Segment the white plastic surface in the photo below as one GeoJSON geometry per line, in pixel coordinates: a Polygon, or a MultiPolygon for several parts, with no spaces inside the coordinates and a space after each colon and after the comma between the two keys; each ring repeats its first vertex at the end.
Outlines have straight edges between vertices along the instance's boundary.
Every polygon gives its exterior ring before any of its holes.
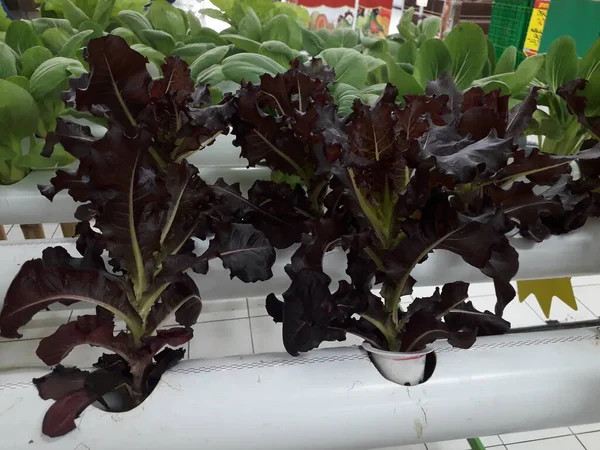
{"type": "Polygon", "coordinates": [[[269,354],[208,360],[186,360],[165,374],[156,390],[142,406],[130,412],[114,414],[89,407],[77,421],[78,429],[60,439],[47,439],[40,434],[41,421],[51,402],[40,400],[30,380],[46,373],[38,369],[0,373],[0,432],[2,449],[52,450],[77,449],[192,449],[196,450],[271,449],[302,450],[309,449],[346,450],[376,448],[489,435],[596,422],[600,422],[599,396],[600,348],[596,329],[585,329],[480,338],[471,350],[450,349],[445,343],[437,346],[437,366],[431,379],[418,386],[406,387],[387,381],[374,368],[363,350],[356,348],[318,350],[296,358],[283,354],[269,354]]]}

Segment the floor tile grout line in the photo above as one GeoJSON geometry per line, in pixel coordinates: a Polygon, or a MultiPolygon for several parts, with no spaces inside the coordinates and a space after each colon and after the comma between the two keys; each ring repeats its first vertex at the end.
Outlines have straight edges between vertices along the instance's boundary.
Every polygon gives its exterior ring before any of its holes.
{"type": "MultiPolygon", "coordinates": [[[[542,441],[559,438],[563,437],[567,437],[571,435],[575,435],[569,427],[565,427],[569,430],[569,433],[557,435],[556,436],[546,437],[536,439],[532,439],[512,442],[508,444],[503,440],[501,435],[498,435],[501,441],[505,446],[512,445],[522,444],[524,443],[542,441]]],[[[535,431],[537,430],[532,430],[535,431]]]]}
{"type": "MultiPolygon", "coordinates": [[[[598,315],[592,311],[592,309],[585,304],[585,302],[578,298],[576,294],[575,297],[577,302],[578,302],[586,308],[594,317],[598,317],[598,315]]],[[[592,285],[594,286],[598,286],[600,289],[600,285],[592,285]]]]}
{"type": "MultiPolygon", "coordinates": [[[[600,433],[600,426],[597,430],[581,432],[577,433],[572,430],[571,430],[574,435],[585,435],[593,433],[600,433]]],[[[571,427],[568,428],[571,429],[571,427]]]]}
{"type": "MultiPolygon", "coordinates": [[[[539,319],[541,319],[544,324],[546,324],[547,320],[551,320],[544,317],[543,314],[538,313],[534,307],[530,305],[527,299],[522,302],[520,302],[521,305],[525,304],[539,319]]],[[[512,301],[519,301],[518,298],[516,298],[512,301]]],[[[552,301],[557,301],[555,300],[554,300],[552,301]]]]}
{"type": "Polygon", "coordinates": [[[255,354],[255,348],[253,340],[253,333],[251,317],[250,318],[249,303],[248,298],[246,298],[246,302],[248,317],[249,328],[250,332],[251,346],[252,350],[252,354],[255,354]]]}
{"type": "Polygon", "coordinates": [[[575,437],[579,443],[580,443],[583,448],[587,450],[587,448],[579,438],[580,437],[576,434],[574,434],[575,437]]]}

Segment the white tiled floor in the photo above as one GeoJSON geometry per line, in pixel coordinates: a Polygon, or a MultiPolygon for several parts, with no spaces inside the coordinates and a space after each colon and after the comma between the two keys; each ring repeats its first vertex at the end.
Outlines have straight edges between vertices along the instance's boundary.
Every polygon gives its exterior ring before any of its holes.
{"type": "Polygon", "coordinates": [[[600,450],[600,432],[592,432],[594,433],[580,434],[576,436],[583,445],[587,450],[600,450]]]}
{"type": "MultiPolygon", "coordinates": [[[[216,302],[206,302],[198,324],[194,326],[195,336],[188,346],[188,357],[193,358],[217,357],[244,354],[284,351],[281,339],[281,324],[275,324],[265,311],[264,298],[245,298],[216,302]]],[[[600,424],[578,426],[481,438],[486,448],[500,450],[600,450],[600,424]]],[[[34,353],[41,338],[47,336],[61,324],[81,314],[93,312],[85,309],[63,309],[41,312],[22,331],[24,338],[18,341],[0,340],[0,370],[10,367],[43,367],[42,363],[34,353]]],[[[578,304],[578,311],[572,311],[560,301],[553,302],[550,319],[564,322],[595,319],[600,316],[600,276],[573,278],[573,285],[578,304]]],[[[516,327],[543,325],[546,320],[534,299],[530,298],[522,304],[515,300],[505,309],[505,318],[516,327]]],[[[493,286],[487,283],[470,285],[469,294],[476,308],[483,309],[493,309],[495,299],[493,286]]],[[[425,444],[393,447],[379,450],[470,450],[467,440],[459,440],[425,444]]],[[[84,346],[74,349],[64,363],[88,367],[103,353],[102,349],[84,346]]],[[[62,232],[58,224],[44,225],[46,237],[62,237],[62,232]]],[[[9,240],[23,238],[20,226],[6,226],[9,240]]],[[[433,291],[433,287],[417,287],[412,296],[429,296],[433,291]]],[[[344,343],[327,343],[326,346],[354,345],[360,343],[359,339],[351,337],[344,343]]],[[[402,304],[406,306],[411,298],[403,298],[402,304]]]]}

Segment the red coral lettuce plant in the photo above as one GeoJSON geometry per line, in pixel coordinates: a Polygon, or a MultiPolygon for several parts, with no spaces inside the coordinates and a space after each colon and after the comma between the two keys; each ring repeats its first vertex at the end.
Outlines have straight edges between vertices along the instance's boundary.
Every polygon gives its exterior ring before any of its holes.
{"type": "Polygon", "coordinates": [[[260,86],[244,85],[237,95],[233,131],[245,157],[253,164],[265,163],[273,169],[301,178],[309,197],[321,199],[305,221],[300,245],[285,268],[292,282],[280,301],[273,293],[267,299],[267,310],[276,322],[283,322],[283,342],[291,355],[317,348],[322,341],[344,340],[347,333],[357,334],[378,348],[393,351],[418,351],[436,339],[446,339],[453,345],[468,349],[478,336],[507,332],[511,325],[501,317],[503,310],[516,294],[510,282],[518,270],[518,254],[506,236],[516,231],[526,238],[537,241],[578,228],[597,211],[592,192],[598,185],[599,146],[569,157],[546,155],[535,149],[522,149],[517,145],[537,106],[538,87],[514,109],[508,109],[509,97],[475,88],[462,93],[447,74],[429,85],[424,96],[405,96],[400,103],[395,86],[388,85],[379,100],[371,106],[357,100],[349,117],[339,118],[328,91],[329,75],[323,68],[311,74],[295,65],[288,73],[262,77],[260,86]],[[400,297],[411,294],[416,281],[412,273],[434,250],[452,252],[493,280],[498,300],[494,311],[478,311],[468,299],[468,284],[458,280],[434,291],[430,297],[415,299],[407,309],[400,307],[400,297]],[[347,254],[347,276],[335,290],[323,262],[326,254],[339,247],[347,254]],[[573,162],[589,170],[576,179],[571,173],[573,162]],[[318,186],[318,198],[309,194],[318,186]]]}
{"type": "Polygon", "coordinates": [[[81,315],[41,341],[36,353],[45,364],[56,367],[52,373],[35,381],[42,398],[56,400],[45,415],[42,432],[51,437],[62,435],[75,428],[74,419],[93,402],[105,402],[107,394],[117,391],[126,394],[121,408],[128,409],[140,404],[151,392],[164,372],[183,357],[184,350],[168,348],[181,346],[192,338],[192,327],[201,312],[200,292],[188,273],[206,274],[209,260],[219,258],[232,275],[247,283],[271,278],[275,252],[265,235],[250,224],[231,222],[239,203],[252,204],[240,196],[218,196],[218,186],[208,185],[185,159],[190,153],[211,143],[216,135],[228,133],[230,117],[235,111],[229,99],[212,107],[207,86],[194,86],[188,65],[178,57],[168,57],[162,68],[163,78],[153,81],[146,69],[146,58],[130,49],[123,39],[113,35],[90,41],[85,54],[91,73],[73,82],[71,91],[65,93],[65,101],[77,109],[107,119],[109,131],[101,138],[93,136],[88,127],[60,119],[55,132],[49,135],[45,151],[49,155],[58,142],[80,162],[76,171],[59,170],[49,186],[40,186],[41,193],[51,200],[63,189],[76,201],[82,203],[76,210],[79,257],[72,257],[62,246],[44,249],[42,257],[25,263],[9,287],[0,316],[0,335],[9,338],[20,338],[19,328],[28,323],[35,314],[54,303],[87,302],[96,306],[96,314],[81,315]],[[85,344],[101,347],[110,352],[100,358],[94,371],[65,368],[59,365],[74,347],[85,344]],[[193,237],[210,240],[207,250],[199,253],[193,237]],[[173,313],[179,326],[166,329],[161,328],[173,313]],[[115,332],[115,318],[125,322],[126,330],[115,332]],[[109,267],[105,264],[104,254],[108,254],[109,267]]]}

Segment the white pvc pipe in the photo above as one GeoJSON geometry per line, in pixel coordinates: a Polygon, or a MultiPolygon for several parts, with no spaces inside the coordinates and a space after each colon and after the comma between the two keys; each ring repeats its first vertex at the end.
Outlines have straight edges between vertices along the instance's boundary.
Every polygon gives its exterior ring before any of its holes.
{"type": "MultiPolygon", "coordinates": [[[[600,265],[600,221],[594,218],[578,231],[562,236],[554,236],[539,244],[517,237],[511,239],[511,243],[516,247],[519,253],[520,269],[515,279],[537,279],[589,275],[598,273],[600,265]]],[[[246,284],[237,279],[230,280],[228,271],[223,268],[219,259],[211,261],[208,276],[191,274],[198,285],[203,301],[220,300],[235,298],[264,297],[270,293],[281,294],[289,287],[290,281],[284,270],[285,265],[289,263],[295,247],[277,252],[277,257],[273,270],[273,278],[265,282],[246,284]]],[[[465,263],[461,257],[444,250],[434,252],[423,264],[418,265],[413,274],[418,286],[436,286],[459,280],[474,283],[492,281],[479,271],[465,263]]],[[[0,241],[0,306],[9,285],[22,263],[30,259],[40,257],[43,249],[49,246],[62,245],[74,256],[78,255],[72,239],[52,240],[0,241]]],[[[341,251],[335,251],[325,256],[324,269],[333,280],[331,287],[335,289],[338,280],[347,279],[345,254],[341,251]]],[[[206,249],[206,242],[198,242],[198,255],[206,249]]]]}
{"type": "MultiPolygon", "coordinates": [[[[18,183],[8,186],[0,186],[0,224],[62,223],[75,221],[73,217],[77,205],[66,192],[61,192],[51,202],[41,195],[37,186],[48,184],[54,175],[54,170],[40,170],[31,173],[18,183]]],[[[218,166],[199,166],[200,176],[210,184],[222,177],[229,183],[240,182],[242,191],[246,192],[257,179],[268,180],[270,176],[270,170],[262,167],[248,168],[244,166],[230,167],[216,165],[218,166]]]]}
{"type": "Polygon", "coordinates": [[[41,420],[50,403],[40,400],[30,381],[32,377],[44,375],[44,370],[24,370],[0,373],[0,413],[4,412],[0,425],[3,448],[42,450],[77,448],[109,449],[122,448],[165,449],[270,449],[303,450],[308,448],[334,450],[368,449],[591,423],[600,421],[599,395],[600,350],[596,329],[582,329],[480,338],[471,350],[450,349],[446,344],[437,344],[437,365],[431,379],[419,386],[407,387],[392,383],[380,376],[363,351],[356,347],[320,350],[294,358],[284,354],[265,354],[218,359],[184,361],[165,375],[156,390],[141,407],[126,413],[107,413],[91,407],[77,421],[77,429],[62,438],[49,439],[40,435],[41,420]]]}

